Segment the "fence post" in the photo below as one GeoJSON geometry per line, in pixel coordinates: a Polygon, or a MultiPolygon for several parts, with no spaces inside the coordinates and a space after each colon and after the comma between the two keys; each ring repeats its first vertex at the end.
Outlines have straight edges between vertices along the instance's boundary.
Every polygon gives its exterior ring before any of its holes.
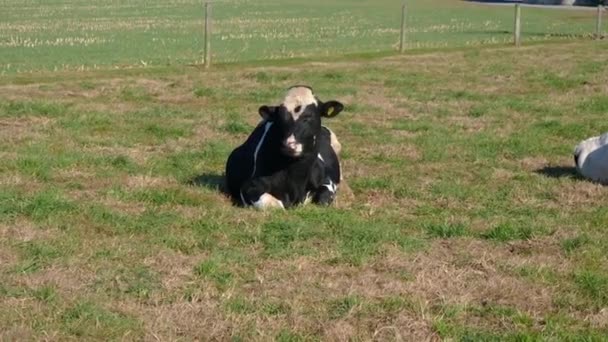
{"type": "Polygon", "coordinates": [[[600,3],[597,8],[597,14],[596,33],[596,39],[601,39],[603,34],[602,31],[602,23],[603,7],[600,3]]]}
{"type": "Polygon", "coordinates": [[[205,12],[204,35],[204,65],[205,69],[209,69],[211,62],[211,12],[212,8],[211,6],[211,2],[205,2],[205,12]]]}
{"type": "Polygon", "coordinates": [[[521,40],[521,7],[519,3],[515,5],[515,9],[514,30],[514,42],[515,46],[520,46],[521,40]]]}
{"type": "Polygon", "coordinates": [[[406,20],[406,6],[405,1],[402,5],[401,29],[400,32],[400,45],[399,50],[402,54],[405,50],[405,40],[406,20]]]}

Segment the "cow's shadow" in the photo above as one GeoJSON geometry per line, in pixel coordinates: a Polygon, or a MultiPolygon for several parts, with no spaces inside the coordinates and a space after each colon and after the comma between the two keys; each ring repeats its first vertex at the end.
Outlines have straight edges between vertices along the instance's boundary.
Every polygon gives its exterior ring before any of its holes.
{"type": "Polygon", "coordinates": [[[548,177],[553,178],[568,178],[578,180],[585,180],[577,171],[576,167],[566,166],[547,166],[542,168],[535,171],[535,173],[548,177]]]}
{"type": "Polygon", "coordinates": [[[226,194],[225,178],[223,174],[208,173],[204,173],[204,174],[196,176],[189,180],[187,183],[193,186],[197,186],[220,192],[221,193],[226,194]]]}

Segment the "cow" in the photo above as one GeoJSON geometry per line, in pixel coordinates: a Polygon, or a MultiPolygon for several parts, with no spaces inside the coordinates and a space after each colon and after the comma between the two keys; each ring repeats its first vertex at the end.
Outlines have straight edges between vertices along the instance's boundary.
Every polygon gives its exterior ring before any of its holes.
{"type": "Polygon", "coordinates": [[[337,101],[322,102],[313,92],[311,87],[299,85],[288,88],[281,105],[275,106],[260,106],[259,111],[262,120],[242,145],[233,150],[227,161],[225,173],[227,189],[234,203],[243,206],[252,206],[259,209],[276,208],[287,209],[310,201],[320,205],[330,205],[335,199],[342,175],[338,157],[341,147],[334,133],[328,128],[321,124],[321,118],[332,118],[339,114],[344,108],[343,104],[337,101]]]}
{"type": "Polygon", "coordinates": [[[574,159],[577,170],[582,176],[591,180],[604,184],[608,184],[608,133],[605,133],[600,136],[592,137],[581,142],[575,147],[574,154],[574,159]]]}

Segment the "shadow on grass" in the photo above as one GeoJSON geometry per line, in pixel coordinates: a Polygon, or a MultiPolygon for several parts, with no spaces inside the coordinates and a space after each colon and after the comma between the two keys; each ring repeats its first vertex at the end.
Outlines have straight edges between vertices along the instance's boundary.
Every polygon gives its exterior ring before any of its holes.
{"type": "Polygon", "coordinates": [[[188,181],[189,185],[204,187],[208,189],[217,191],[226,195],[225,178],[222,174],[204,173],[206,174],[199,175],[188,181]]]}
{"type": "Polygon", "coordinates": [[[554,178],[569,178],[577,180],[584,180],[577,171],[575,167],[567,166],[548,166],[542,168],[535,171],[536,173],[547,177],[554,178]]]}

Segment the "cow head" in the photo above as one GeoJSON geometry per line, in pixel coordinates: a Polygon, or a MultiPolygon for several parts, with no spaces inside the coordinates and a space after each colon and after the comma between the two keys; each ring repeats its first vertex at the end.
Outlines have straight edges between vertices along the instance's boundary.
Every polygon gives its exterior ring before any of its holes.
{"type": "Polygon", "coordinates": [[[343,110],[344,106],[339,101],[334,101],[322,102],[319,98],[314,95],[312,88],[305,86],[294,86],[288,89],[282,103],[278,106],[263,106],[259,108],[259,114],[266,120],[273,122],[277,127],[280,133],[282,143],[281,148],[281,152],[287,156],[297,158],[315,151],[316,141],[321,129],[321,117],[331,118],[337,115],[343,110]]]}

